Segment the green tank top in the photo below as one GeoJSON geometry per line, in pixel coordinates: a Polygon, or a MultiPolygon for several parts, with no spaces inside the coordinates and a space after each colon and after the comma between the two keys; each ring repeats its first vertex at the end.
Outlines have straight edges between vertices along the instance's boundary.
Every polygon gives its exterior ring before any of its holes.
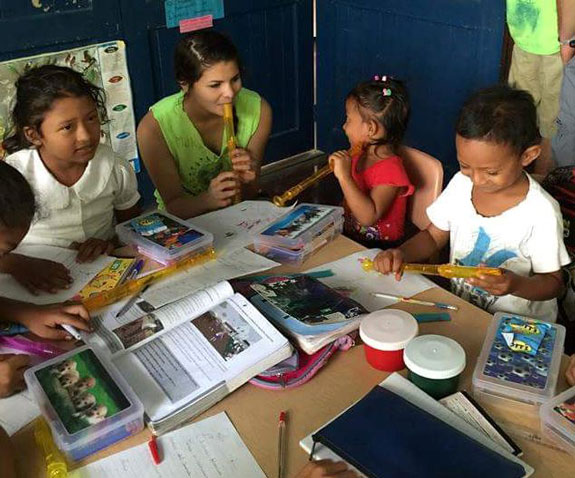
{"type": "MultiPolygon", "coordinates": [[[[228,154],[225,138],[222,138],[222,148],[219,155],[210,150],[204,143],[197,129],[184,110],[183,103],[184,95],[182,91],[158,101],[150,109],[154,117],[160,126],[164,139],[177,165],[180,179],[185,191],[191,195],[195,196],[207,190],[211,180],[221,172],[228,154]]],[[[259,125],[261,108],[261,97],[255,92],[242,87],[234,99],[234,107],[237,118],[236,138],[239,147],[245,148],[259,125]]],[[[164,209],[164,204],[157,189],[154,193],[159,208],[164,209]]]]}
{"type": "Polygon", "coordinates": [[[556,0],[507,0],[507,13],[506,11],[507,22],[511,36],[516,44],[523,50],[530,53],[540,55],[550,55],[558,52],[560,48],[558,40],[558,22],[556,0]]]}

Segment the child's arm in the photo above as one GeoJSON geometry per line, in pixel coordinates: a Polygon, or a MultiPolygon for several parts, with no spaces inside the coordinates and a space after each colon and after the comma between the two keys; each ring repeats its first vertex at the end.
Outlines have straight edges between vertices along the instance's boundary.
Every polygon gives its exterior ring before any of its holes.
{"type": "Polygon", "coordinates": [[[72,282],[72,278],[68,269],[60,263],[45,259],[31,257],[15,253],[10,253],[0,258],[0,271],[12,275],[16,281],[17,281],[33,294],[36,295],[41,292],[55,293],[59,290],[68,288],[72,282]]]}
{"type": "Polygon", "coordinates": [[[566,370],[566,377],[567,381],[571,386],[575,386],[575,354],[571,356],[568,366],[566,370]]]}
{"type": "Polygon", "coordinates": [[[114,210],[117,223],[121,223],[127,221],[136,217],[141,214],[141,208],[137,204],[132,207],[124,210],[120,210],[116,209],[114,210]]]}
{"type": "Polygon", "coordinates": [[[0,426],[0,476],[4,478],[17,478],[17,472],[15,459],[16,455],[11,442],[10,438],[4,429],[0,426]]]}
{"type": "Polygon", "coordinates": [[[231,171],[221,173],[212,180],[207,191],[196,196],[192,196],[184,190],[179,175],[177,166],[166,144],[158,124],[151,112],[148,112],[138,126],[137,133],[138,143],[142,159],[153,182],[160,194],[168,212],[185,219],[199,215],[203,213],[230,205],[237,191],[236,173],[231,171]]]}
{"type": "Polygon", "coordinates": [[[372,226],[383,216],[387,213],[401,188],[393,185],[380,185],[373,188],[369,194],[365,194],[357,185],[354,180],[351,173],[351,159],[347,151],[339,151],[330,155],[329,160],[332,165],[335,175],[339,182],[343,192],[347,205],[358,222],[364,226],[372,226]]]}
{"type": "MultiPolygon", "coordinates": [[[[567,40],[575,35],[575,0],[557,0],[559,35],[560,40],[567,40]]],[[[567,45],[561,45],[561,56],[565,65],[575,54],[575,49],[567,45]]]]}
{"type": "Polygon", "coordinates": [[[95,238],[90,238],[81,243],[73,242],[70,247],[78,251],[76,258],[76,262],[81,263],[92,262],[102,254],[107,255],[111,254],[117,245],[114,240],[107,240],[95,238]]]}
{"type": "MultiPolygon", "coordinates": [[[[25,384],[23,375],[29,364],[29,355],[4,354],[0,354],[0,398],[5,398],[25,388],[25,384]]],[[[4,475],[0,474],[3,478],[4,475]]]]}
{"type": "Polygon", "coordinates": [[[423,262],[427,260],[434,254],[442,249],[448,244],[450,236],[449,231],[444,231],[438,228],[434,225],[430,224],[427,229],[422,231],[404,243],[398,249],[390,249],[380,252],[374,260],[374,269],[384,274],[394,273],[398,281],[401,277],[402,273],[401,268],[404,262],[423,262]]]}
{"type": "Polygon", "coordinates": [[[231,152],[231,159],[234,171],[239,175],[240,180],[243,184],[242,191],[242,195],[248,198],[257,196],[258,190],[258,182],[262,163],[266,146],[271,132],[272,122],[272,111],[269,103],[262,98],[261,103],[260,121],[256,130],[245,149],[239,148],[231,152]]]}
{"type": "Polygon", "coordinates": [[[69,333],[57,327],[62,324],[67,324],[84,331],[91,331],[89,314],[85,307],[81,304],[70,303],[54,304],[42,306],[31,304],[0,297],[0,320],[20,323],[29,329],[29,331],[41,337],[56,340],[71,340],[72,338],[69,333]]]}
{"type": "Polygon", "coordinates": [[[469,283],[485,290],[493,295],[500,296],[509,294],[529,300],[536,301],[541,301],[553,299],[559,297],[563,291],[564,287],[561,271],[542,274],[535,274],[529,277],[516,274],[514,272],[503,269],[504,273],[499,276],[493,276],[481,275],[477,278],[468,279],[469,283]]]}
{"type": "Polygon", "coordinates": [[[347,464],[343,461],[335,462],[331,460],[320,460],[318,461],[310,462],[304,466],[304,468],[297,474],[296,478],[357,478],[358,476],[356,472],[349,469],[347,464]]]}

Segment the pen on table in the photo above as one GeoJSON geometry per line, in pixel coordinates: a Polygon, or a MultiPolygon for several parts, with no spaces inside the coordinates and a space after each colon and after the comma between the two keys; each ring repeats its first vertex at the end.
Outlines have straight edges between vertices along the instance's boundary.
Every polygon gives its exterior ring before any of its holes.
{"type": "Polygon", "coordinates": [[[134,265],[130,270],[125,279],[123,282],[124,282],[135,279],[138,276],[142,269],[145,263],[145,259],[140,259],[136,261],[134,265]]]}
{"type": "Polygon", "coordinates": [[[146,284],[143,288],[131,297],[128,301],[118,312],[115,317],[118,318],[122,316],[130,309],[131,309],[140,296],[149,288],[151,284],[146,284]]]}
{"type": "Polygon", "coordinates": [[[286,414],[285,410],[280,412],[278,427],[278,478],[283,478],[284,474],[285,455],[286,441],[285,437],[286,419],[286,414]]]}
{"type": "Polygon", "coordinates": [[[380,293],[372,293],[373,296],[383,298],[391,299],[396,300],[401,302],[410,303],[441,308],[441,309],[458,310],[458,307],[454,305],[439,302],[435,302],[427,301],[406,297],[398,296],[390,294],[380,293]]]}
{"type": "Polygon", "coordinates": [[[77,340],[82,340],[82,338],[76,328],[68,324],[60,324],[60,326],[77,340]]]}
{"type": "Polygon", "coordinates": [[[156,465],[158,465],[161,463],[161,459],[157,442],[157,439],[155,435],[152,435],[152,436],[148,442],[148,446],[153,460],[156,465]]]}

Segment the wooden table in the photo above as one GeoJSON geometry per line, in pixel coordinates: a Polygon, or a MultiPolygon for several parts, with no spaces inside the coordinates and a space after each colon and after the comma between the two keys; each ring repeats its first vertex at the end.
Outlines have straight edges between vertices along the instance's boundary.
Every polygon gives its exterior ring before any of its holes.
{"type": "MultiPolygon", "coordinates": [[[[298,445],[300,440],[367,393],[371,388],[382,381],[387,375],[370,367],[365,360],[362,345],[345,352],[338,352],[313,380],[299,388],[280,392],[263,390],[247,384],[196,419],[198,420],[225,410],[246,444],[269,478],[277,475],[277,421],[281,409],[289,412],[287,462],[287,476],[293,478],[308,458],[298,445]]],[[[523,459],[536,469],[535,477],[546,478],[573,477],[575,472],[575,458],[557,449],[541,437],[537,416],[531,408],[516,404],[482,403],[494,418],[513,436],[524,451],[523,459]]],[[[459,306],[459,311],[451,313],[452,321],[420,324],[420,334],[435,333],[451,337],[463,346],[467,354],[467,366],[462,377],[461,387],[471,391],[471,377],[491,315],[439,288],[434,288],[419,294],[419,298],[453,303],[459,306]]],[[[28,426],[13,437],[17,452],[21,476],[28,478],[44,477],[43,458],[34,443],[32,429],[28,426]]],[[[302,269],[311,268],[361,250],[361,246],[343,237],[339,237],[308,260],[302,269]]],[[[81,464],[97,460],[147,440],[150,433],[146,431],[95,455],[81,464]]],[[[401,303],[395,307],[412,312],[428,312],[429,308],[401,303]]],[[[564,379],[566,360],[564,356],[557,392],[563,391],[567,386],[564,379]]],[[[295,271],[293,267],[283,266],[275,270],[284,272],[295,271]]]]}

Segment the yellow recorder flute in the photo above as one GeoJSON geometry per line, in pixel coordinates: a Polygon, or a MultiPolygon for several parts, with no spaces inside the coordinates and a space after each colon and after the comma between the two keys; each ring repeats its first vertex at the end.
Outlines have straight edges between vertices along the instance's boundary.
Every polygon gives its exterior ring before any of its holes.
{"type": "Polygon", "coordinates": [[[206,251],[183,260],[137,279],[130,280],[110,290],[95,295],[88,298],[83,301],[83,305],[90,311],[98,309],[114,303],[126,297],[134,295],[139,292],[147,285],[193,266],[201,264],[215,258],[215,252],[212,247],[206,251]]]}
{"type": "MultiPolygon", "coordinates": [[[[275,196],[272,198],[272,202],[279,207],[283,207],[286,203],[317,182],[332,173],[332,165],[328,161],[328,164],[288,190],[281,195],[275,196]]],[[[349,152],[350,156],[354,156],[360,153],[363,148],[360,146],[350,148],[349,152]]]]}
{"type": "MultiPolygon", "coordinates": [[[[227,103],[223,105],[224,109],[224,127],[225,135],[227,143],[228,154],[230,163],[230,168],[231,166],[233,171],[231,160],[231,152],[237,148],[237,143],[235,135],[233,115],[233,103],[227,103]]],[[[238,191],[233,198],[233,204],[241,203],[241,190],[238,189],[238,191]]],[[[238,187],[240,187],[240,184],[238,180],[238,187]]]]}
{"type": "MultiPolygon", "coordinates": [[[[479,277],[479,275],[485,275],[498,276],[502,275],[502,270],[498,268],[484,267],[462,266],[450,264],[430,265],[432,264],[413,264],[407,263],[402,266],[402,272],[409,273],[416,273],[430,275],[436,275],[451,279],[452,278],[466,278],[479,277]]],[[[373,261],[367,258],[362,261],[362,268],[367,271],[373,270],[373,261]]]]}

